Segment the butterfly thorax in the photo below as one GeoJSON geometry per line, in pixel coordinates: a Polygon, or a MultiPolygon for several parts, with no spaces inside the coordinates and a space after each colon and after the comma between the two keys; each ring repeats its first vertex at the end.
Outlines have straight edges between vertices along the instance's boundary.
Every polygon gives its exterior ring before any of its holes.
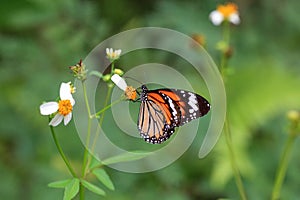
{"type": "Polygon", "coordinates": [[[144,85],[141,86],[142,91],[140,96],[140,100],[143,101],[147,101],[148,99],[148,94],[147,96],[148,88],[144,85]]]}

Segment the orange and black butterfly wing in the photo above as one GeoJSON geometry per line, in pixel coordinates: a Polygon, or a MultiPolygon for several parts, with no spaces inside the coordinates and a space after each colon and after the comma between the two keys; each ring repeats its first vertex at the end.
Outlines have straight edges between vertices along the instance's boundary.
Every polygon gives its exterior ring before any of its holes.
{"type": "Polygon", "coordinates": [[[179,126],[181,126],[188,122],[189,122],[194,119],[196,119],[205,115],[209,112],[210,108],[210,105],[208,101],[203,97],[195,93],[189,91],[174,89],[161,89],[157,91],[170,97],[177,105],[180,109],[180,115],[181,113],[179,126]]]}
{"type": "Polygon", "coordinates": [[[175,127],[179,125],[180,113],[180,109],[177,105],[172,99],[165,95],[155,92],[150,92],[150,91],[145,94],[141,95],[146,95],[146,99],[142,99],[138,120],[138,128],[142,138],[144,138],[146,142],[153,143],[161,143],[168,139],[174,132],[175,127]],[[173,107],[169,105],[174,105],[173,107]]]}

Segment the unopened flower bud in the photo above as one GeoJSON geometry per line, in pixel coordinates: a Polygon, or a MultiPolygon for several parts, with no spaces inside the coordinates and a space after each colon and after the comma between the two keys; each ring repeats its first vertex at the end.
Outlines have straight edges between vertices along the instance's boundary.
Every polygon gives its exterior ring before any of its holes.
{"type": "Polygon", "coordinates": [[[116,68],[117,69],[114,69],[113,73],[116,74],[120,75],[121,77],[124,73],[124,71],[120,69],[116,68]]]}
{"type": "Polygon", "coordinates": [[[290,110],[289,112],[288,110],[287,117],[290,121],[295,122],[300,121],[300,112],[296,110],[290,110]]]}
{"type": "Polygon", "coordinates": [[[103,76],[103,80],[104,82],[108,82],[111,78],[111,75],[109,74],[107,74],[103,76]]]}

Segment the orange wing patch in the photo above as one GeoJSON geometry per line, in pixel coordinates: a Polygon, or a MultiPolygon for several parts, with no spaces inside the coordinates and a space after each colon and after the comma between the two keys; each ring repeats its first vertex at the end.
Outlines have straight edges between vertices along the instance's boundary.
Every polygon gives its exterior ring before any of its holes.
{"type": "Polygon", "coordinates": [[[173,100],[177,102],[178,101],[180,101],[180,97],[176,94],[174,92],[170,91],[159,90],[159,92],[164,94],[171,98],[173,100]]]}
{"type": "Polygon", "coordinates": [[[164,102],[163,98],[158,94],[152,93],[150,94],[148,94],[148,100],[150,100],[154,102],[158,107],[159,105],[160,110],[162,111],[167,123],[167,124],[171,124],[170,118],[171,120],[171,115],[168,105],[165,103],[164,102]]]}

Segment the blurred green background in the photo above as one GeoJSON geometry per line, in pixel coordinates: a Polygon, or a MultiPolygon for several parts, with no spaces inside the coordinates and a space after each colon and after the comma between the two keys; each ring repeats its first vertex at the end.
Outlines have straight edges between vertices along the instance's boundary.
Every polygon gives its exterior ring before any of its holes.
{"type": "MultiPolygon", "coordinates": [[[[207,50],[218,65],[219,55],[214,46],[221,38],[221,27],[214,27],[208,19],[208,14],[224,1],[210,0],[197,1],[193,0],[182,1],[178,0],[127,1],[65,0],[67,1],[51,0],[2,0],[0,8],[0,104],[1,115],[0,126],[0,199],[62,199],[63,190],[48,188],[47,183],[70,177],[56,149],[47,124],[47,118],[40,116],[38,108],[43,101],[56,99],[60,82],[72,80],[68,67],[83,58],[99,43],[114,34],[133,28],[147,26],[156,26],[174,29],[188,35],[201,34],[205,36],[207,50]]],[[[239,7],[242,21],[240,25],[233,28],[231,37],[234,53],[230,63],[232,72],[228,79],[228,112],[232,129],[234,147],[249,199],[269,199],[276,170],[284,143],[287,137],[288,125],[286,113],[289,109],[300,109],[300,47],[300,33],[299,12],[300,2],[296,0],[283,1],[279,0],[241,0],[236,2],[239,7]]],[[[107,191],[107,197],[99,197],[87,192],[87,199],[152,199],[156,198],[177,200],[230,198],[240,199],[233,177],[223,136],[215,148],[205,159],[199,160],[197,154],[201,141],[196,140],[187,152],[177,161],[165,169],[145,174],[128,174],[107,168],[117,191],[107,191]]],[[[283,199],[297,199],[300,195],[300,154],[298,150],[299,140],[296,141],[282,192],[283,199]]],[[[57,128],[60,142],[75,166],[79,166],[84,152],[73,123],[67,128],[61,126],[57,128]]]]}

